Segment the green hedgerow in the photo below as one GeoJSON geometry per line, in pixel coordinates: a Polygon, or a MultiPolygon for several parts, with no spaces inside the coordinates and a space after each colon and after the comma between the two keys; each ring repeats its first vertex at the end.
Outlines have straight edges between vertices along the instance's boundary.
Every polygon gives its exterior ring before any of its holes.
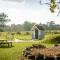
{"type": "Polygon", "coordinates": [[[60,42],[60,34],[52,34],[54,35],[49,35],[46,37],[45,38],[43,41],[45,43],[55,44],[59,44],[60,42]]]}

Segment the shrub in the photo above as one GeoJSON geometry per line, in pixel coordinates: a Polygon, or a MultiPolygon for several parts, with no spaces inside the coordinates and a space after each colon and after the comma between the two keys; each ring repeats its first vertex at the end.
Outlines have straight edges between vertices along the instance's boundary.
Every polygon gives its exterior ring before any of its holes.
{"type": "Polygon", "coordinates": [[[11,35],[15,35],[15,33],[11,33],[11,35]]]}
{"type": "Polygon", "coordinates": [[[43,42],[46,43],[55,44],[59,44],[60,42],[60,34],[52,34],[54,35],[49,35],[46,37],[45,38],[43,42]]]}
{"type": "Polygon", "coordinates": [[[30,35],[30,33],[28,32],[26,32],[26,35],[30,35]]]}
{"type": "Polygon", "coordinates": [[[8,40],[15,40],[15,39],[14,35],[7,35],[6,38],[8,40]]]}
{"type": "Polygon", "coordinates": [[[17,32],[16,34],[21,35],[21,32],[17,32]]]}

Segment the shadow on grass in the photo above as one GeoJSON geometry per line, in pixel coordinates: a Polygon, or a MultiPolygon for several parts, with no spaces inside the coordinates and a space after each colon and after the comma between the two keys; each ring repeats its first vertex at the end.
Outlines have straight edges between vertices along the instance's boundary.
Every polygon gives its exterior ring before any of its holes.
{"type": "Polygon", "coordinates": [[[15,46],[13,46],[0,46],[0,48],[11,48],[15,46]]]}

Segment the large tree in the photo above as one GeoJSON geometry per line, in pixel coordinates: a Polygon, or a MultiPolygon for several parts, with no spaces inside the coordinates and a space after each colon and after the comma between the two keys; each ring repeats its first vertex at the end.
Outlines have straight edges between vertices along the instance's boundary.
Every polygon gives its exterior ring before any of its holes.
{"type": "Polygon", "coordinates": [[[25,21],[23,25],[25,31],[30,31],[32,27],[32,25],[29,21],[25,21]]]}
{"type": "Polygon", "coordinates": [[[6,22],[10,21],[11,20],[7,18],[9,17],[4,13],[0,13],[0,32],[3,32],[4,30],[5,25],[6,27],[6,22]]]}

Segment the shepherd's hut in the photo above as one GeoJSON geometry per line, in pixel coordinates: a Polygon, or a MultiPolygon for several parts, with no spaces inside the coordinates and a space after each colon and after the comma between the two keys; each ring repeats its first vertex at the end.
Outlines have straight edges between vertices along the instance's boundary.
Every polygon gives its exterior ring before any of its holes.
{"type": "Polygon", "coordinates": [[[44,36],[44,29],[42,25],[35,24],[32,28],[31,31],[32,29],[32,39],[42,39],[44,36]]]}

